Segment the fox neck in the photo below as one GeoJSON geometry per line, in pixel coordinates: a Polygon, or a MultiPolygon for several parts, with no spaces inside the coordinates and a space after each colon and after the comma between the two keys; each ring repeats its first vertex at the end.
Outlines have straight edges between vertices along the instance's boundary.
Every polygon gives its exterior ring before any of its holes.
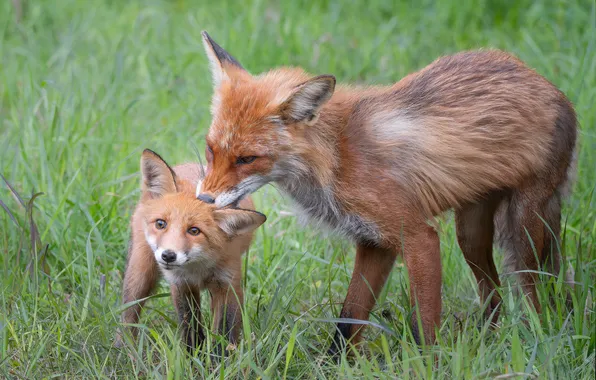
{"type": "Polygon", "coordinates": [[[313,125],[297,127],[301,129],[295,130],[295,137],[290,148],[291,153],[288,159],[283,162],[278,169],[280,173],[277,182],[289,192],[297,186],[306,185],[325,188],[332,184],[335,178],[335,174],[340,162],[340,150],[341,134],[347,121],[345,115],[349,113],[344,111],[332,98],[321,110],[317,120],[313,125]]]}

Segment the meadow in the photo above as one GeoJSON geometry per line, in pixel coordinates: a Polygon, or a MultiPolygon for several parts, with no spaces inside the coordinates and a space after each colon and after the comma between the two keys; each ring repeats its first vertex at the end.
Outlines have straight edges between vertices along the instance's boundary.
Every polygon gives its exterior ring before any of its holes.
{"type": "MultiPolygon", "coordinates": [[[[138,1],[25,0],[0,2],[0,344],[0,378],[15,379],[67,378],[193,378],[542,378],[593,379],[595,375],[596,319],[593,300],[596,275],[596,7],[594,0],[364,1],[218,1],[162,0],[138,1]],[[195,150],[204,151],[204,137],[210,123],[211,77],[201,41],[200,30],[206,30],[254,74],[282,64],[300,66],[315,74],[333,73],[341,83],[389,84],[445,54],[467,49],[490,47],[511,51],[559,87],[575,105],[580,124],[578,172],[574,190],[564,209],[561,248],[575,272],[572,309],[565,307],[564,295],[568,288],[561,280],[541,273],[539,291],[544,307],[539,315],[514,294],[508,275],[502,275],[503,314],[496,330],[484,323],[475,280],[457,245],[451,212],[440,220],[443,273],[443,318],[436,345],[419,351],[407,326],[410,311],[406,270],[399,259],[371,317],[365,351],[335,363],[325,356],[352,272],[355,248],[348,242],[297,223],[291,203],[271,185],[255,194],[257,209],[269,216],[244,259],[245,309],[242,341],[225,361],[216,362],[203,352],[189,357],[177,336],[177,324],[167,287],[162,286],[148,302],[140,324],[140,338],[121,349],[111,347],[118,321],[132,208],[139,195],[139,158],[144,147],[154,150],[172,164],[196,160],[195,150]],[[14,3],[22,4],[22,12],[15,12],[14,3]]],[[[497,266],[501,268],[501,252],[496,253],[497,266]]],[[[210,342],[219,338],[209,333],[210,342]]]]}

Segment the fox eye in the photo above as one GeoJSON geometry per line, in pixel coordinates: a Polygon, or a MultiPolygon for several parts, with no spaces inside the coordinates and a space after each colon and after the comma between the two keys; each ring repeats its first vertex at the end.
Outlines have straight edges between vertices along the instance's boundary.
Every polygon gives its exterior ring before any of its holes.
{"type": "Polygon", "coordinates": [[[249,164],[255,161],[258,158],[255,156],[246,156],[244,157],[238,157],[236,161],[237,166],[238,165],[249,164]]]}
{"type": "Polygon", "coordinates": [[[166,221],[162,219],[157,219],[155,223],[155,227],[160,230],[165,229],[167,225],[166,221]]]}
{"type": "Polygon", "coordinates": [[[210,162],[213,160],[213,151],[209,145],[207,145],[206,149],[206,153],[207,161],[210,162]]]}
{"type": "Polygon", "coordinates": [[[196,227],[190,227],[187,232],[191,235],[194,236],[198,236],[200,233],[200,229],[196,227]]]}

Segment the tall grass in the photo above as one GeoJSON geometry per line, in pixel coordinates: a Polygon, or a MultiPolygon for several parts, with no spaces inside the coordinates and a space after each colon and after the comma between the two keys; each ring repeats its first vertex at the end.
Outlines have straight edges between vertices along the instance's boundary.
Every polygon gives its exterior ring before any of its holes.
{"type": "Polygon", "coordinates": [[[287,378],[385,377],[482,378],[594,378],[596,336],[593,300],[596,259],[596,110],[596,5],[593,0],[497,1],[303,1],[133,1],[21,0],[23,13],[17,17],[12,1],[0,5],[0,207],[0,378],[160,377],[287,378]],[[131,209],[138,196],[138,164],[143,148],[153,148],[172,164],[194,159],[193,144],[204,149],[204,135],[208,127],[211,79],[199,36],[204,28],[254,74],[279,65],[299,65],[316,74],[333,73],[340,81],[373,84],[391,83],[448,52],[491,46],[512,51],[563,90],[575,105],[581,122],[578,180],[564,213],[562,248],[576,272],[572,311],[564,306],[565,285],[558,279],[542,274],[538,290],[545,306],[540,316],[530,310],[506,281],[503,287],[504,313],[495,331],[482,321],[475,281],[459,250],[449,216],[441,226],[444,315],[437,346],[419,351],[406,327],[409,311],[405,270],[399,262],[379,298],[367,330],[368,350],[336,364],[324,358],[351,274],[354,252],[349,243],[295,223],[289,203],[270,186],[256,194],[257,208],[269,216],[246,258],[244,340],[226,361],[214,362],[204,353],[188,357],[177,338],[174,312],[164,287],[148,303],[141,322],[140,338],[120,351],[111,347],[118,317],[131,209]]]}

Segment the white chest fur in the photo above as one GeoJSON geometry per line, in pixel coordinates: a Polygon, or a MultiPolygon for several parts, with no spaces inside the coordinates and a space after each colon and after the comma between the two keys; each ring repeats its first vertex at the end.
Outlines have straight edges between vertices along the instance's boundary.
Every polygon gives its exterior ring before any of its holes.
{"type": "Polygon", "coordinates": [[[299,219],[303,222],[310,221],[321,227],[326,227],[337,233],[356,241],[364,241],[381,242],[381,235],[378,228],[374,222],[367,221],[359,215],[347,213],[343,206],[338,202],[333,189],[314,186],[308,186],[308,181],[297,181],[292,183],[284,183],[280,184],[283,190],[292,197],[300,210],[299,219]]]}

